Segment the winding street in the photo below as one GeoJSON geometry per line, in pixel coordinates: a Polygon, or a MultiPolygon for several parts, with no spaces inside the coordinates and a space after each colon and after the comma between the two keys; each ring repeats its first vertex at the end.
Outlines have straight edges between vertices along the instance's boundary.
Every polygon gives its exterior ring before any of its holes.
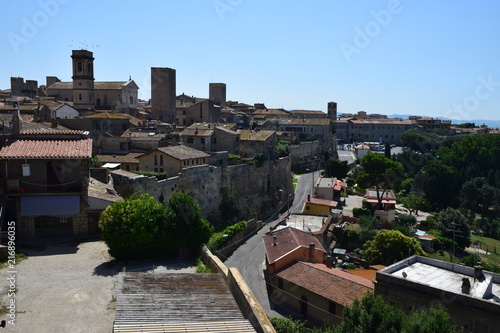
{"type": "MultiPolygon", "coordinates": [[[[255,234],[249,238],[225,261],[225,265],[229,267],[236,267],[259,302],[268,316],[273,317],[282,317],[282,315],[276,311],[274,304],[270,300],[267,293],[264,277],[265,261],[265,250],[262,242],[262,238],[269,229],[269,225],[271,225],[280,218],[276,215],[271,219],[255,234]]],[[[294,199],[290,209],[291,214],[301,212],[303,204],[307,197],[307,195],[311,193],[313,173],[308,173],[300,176],[298,181],[294,199]]],[[[315,180],[319,175],[320,171],[314,173],[315,180]]]]}

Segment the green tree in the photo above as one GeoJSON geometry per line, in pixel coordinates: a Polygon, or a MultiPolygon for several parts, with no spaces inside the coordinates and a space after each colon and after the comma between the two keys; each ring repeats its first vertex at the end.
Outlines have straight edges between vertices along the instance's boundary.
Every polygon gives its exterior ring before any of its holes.
{"type": "Polygon", "coordinates": [[[394,262],[399,261],[412,255],[425,255],[425,254],[418,240],[412,237],[408,237],[404,235],[399,231],[391,230],[382,230],[377,233],[374,239],[365,243],[365,257],[373,263],[391,264],[394,262]]]}
{"type": "Polygon", "coordinates": [[[343,321],[339,324],[335,326],[335,333],[397,333],[401,332],[408,333],[455,333],[460,332],[447,312],[441,305],[434,305],[428,310],[418,310],[407,313],[403,312],[399,307],[392,306],[379,295],[375,296],[368,292],[361,300],[355,300],[352,305],[344,308],[343,317],[343,321]]]}
{"type": "Polygon", "coordinates": [[[306,325],[306,321],[294,320],[289,317],[284,318],[276,317],[271,317],[270,320],[274,328],[277,333],[310,333],[311,331],[306,325]]]}
{"type": "Polygon", "coordinates": [[[207,220],[203,219],[202,211],[195,199],[183,192],[177,192],[170,195],[166,208],[166,214],[168,223],[176,237],[175,242],[178,246],[188,246],[193,254],[194,254],[198,251],[201,244],[208,241],[213,232],[213,229],[211,225],[207,220]]]}
{"type": "Polygon", "coordinates": [[[377,195],[377,199],[378,203],[372,208],[372,212],[376,210],[381,206],[382,200],[385,190],[404,178],[402,174],[403,170],[402,164],[379,154],[369,152],[361,159],[360,164],[362,168],[357,175],[357,182],[359,186],[366,188],[375,187],[377,195]]]}
{"type": "Polygon", "coordinates": [[[96,155],[95,155],[91,158],[90,163],[90,167],[93,168],[100,168],[103,164],[100,158],[96,155]]]}
{"type": "Polygon", "coordinates": [[[404,214],[399,214],[397,217],[400,225],[406,227],[410,227],[415,225],[417,221],[415,217],[416,216],[404,214]]]}
{"type": "Polygon", "coordinates": [[[399,199],[403,204],[410,211],[410,215],[414,212],[417,216],[419,211],[420,210],[427,210],[430,205],[428,201],[421,195],[418,195],[412,192],[406,197],[400,197],[399,199]]]}
{"type": "Polygon", "coordinates": [[[459,211],[459,210],[448,207],[443,211],[438,214],[436,225],[436,229],[440,231],[441,235],[454,241],[460,249],[464,249],[470,246],[471,242],[470,235],[470,228],[466,216],[459,211]]]}
{"type": "Polygon", "coordinates": [[[484,217],[487,213],[489,208],[495,201],[497,195],[498,189],[497,189],[489,184],[488,183],[485,177],[476,177],[464,183],[462,187],[460,198],[462,207],[470,210],[475,213],[480,213],[484,217]]]}
{"type": "Polygon", "coordinates": [[[375,237],[378,221],[379,220],[375,217],[370,215],[362,215],[359,219],[359,225],[361,229],[360,236],[360,240],[364,242],[365,242],[374,238],[375,237]]]}
{"type": "Polygon", "coordinates": [[[335,159],[331,158],[333,159],[328,159],[325,163],[323,174],[326,177],[335,177],[339,179],[343,179],[347,177],[347,172],[348,174],[349,168],[347,162],[348,161],[340,161],[339,159],[335,159]]]}
{"type": "Polygon", "coordinates": [[[99,226],[102,232],[102,237],[108,246],[110,255],[118,259],[125,259],[157,257],[165,256],[168,252],[169,248],[156,236],[161,234],[164,235],[168,229],[166,211],[163,205],[157,202],[150,195],[144,194],[135,198],[133,197],[121,202],[116,202],[105,209],[100,218],[99,222],[99,226]]]}

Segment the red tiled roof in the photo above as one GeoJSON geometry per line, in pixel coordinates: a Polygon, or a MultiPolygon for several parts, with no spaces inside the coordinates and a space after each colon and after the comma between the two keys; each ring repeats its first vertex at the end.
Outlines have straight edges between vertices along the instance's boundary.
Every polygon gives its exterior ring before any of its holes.
{"type": "Polygon", "coordinates": [[[344,270],[344,271],[362,278],[366,279],[370,281],[374,280],[376,277],[376,272],[378,271],[371,269],[353,269],[351,270],[344,270]]]}
{"type": "Polygon", "coordinates": [[[91,158],[92,156],[92,139],[68,140],[16,140],[8,139],[5,144],[0,150],[0,158],[5,159],[22,159],[27,158],[31,159],[38,158],[91,158]]]}
{"type": "Polygon", "coordinates": [[[89,133],[88,131],[82,130],[60,130],[54,129],[42,130],[38,130],[31,129],[27,130],[22,130],[22,134],[29,135],[88,135],[89,133]]]}
{"type": "Polygon", "coordinates": [[[315,198],[310,198],[307,202],[312,204],[331,207],[335,207],[339,204],[335,201],[325,199],[315,198]]]}
{"type": "Polygon", "coordinates": [[[269,264],[273,264],[284,256],[300,247],[309,247],[311,243],[315,243],[315,249],[320,250],[326,253],[323,247],[316,237],[302,231],[289,227],[272,232],[272,234],[268,234],[263,237],[263,239],[269,264]],[[274,246],[274,236],[276,236],[276,246],[274,246]]]}
{"type": "Polygon", "coordinates": [[[334,302],[344,306],[349,305],[356,299],[361,299],[366,292],[373,292],[374,286],[373,282],[364,278],[333,268],[329,268],[322,264],[317,264],[306,262],[299,262],[278,273],[277,276],[291,282],[316,294],[334,302]]]}

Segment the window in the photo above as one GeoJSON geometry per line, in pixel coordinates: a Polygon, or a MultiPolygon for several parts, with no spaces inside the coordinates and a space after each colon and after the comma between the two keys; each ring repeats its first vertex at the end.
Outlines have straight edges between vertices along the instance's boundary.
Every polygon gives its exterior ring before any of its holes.
{"type": "Polygon", "coordinates": [[[158,172],[158,168],[154,168],[154,172],[158,172]]]}
{"type": "Polygon", "coordinates": [[[130,96],[129,101],[130,99],[130,104],[134,104],[134,100],[132,96],[130,96]]]}
{"type": "Polygon", "coordinates": [[[194,141],[195,140],[191,137],[188,137],[186,141],[188,141],[186,142],[192,144],[194,141]]]}
{"type": "Polygon", "coordinates": [[[201,140],[200,138],[201,144],[205,144],[205,138],[201,138],[201,140]]]}
{"type": "Polygon", "coordinates": [[[165,169],[161,168],[159,169],[162,174],[164,171],[164,170],[165,169]]]}
{"type": "Polygon", "coordinates": [[[90,75],[92,71],[92,65],[89,61],[87,64],[87,74],[88,74],[90,75]]]}
{"type": "Polygon", "coordinates": [[[160,166],[163,166],[163,155],[160,155],[160,166]]]}
{"type": "Polygon", "coordinates": [[[278,278],[278,288],[282,290],[283,290],[283,280],[282,278],[278,278]]]}
{"type": "Polygon", "coordinates": [[[154,155],[154,165],[158,165],[158,156],[156,155],[154,155]]]}
{"type": "Polygon", "coordinates": [[[82,98],[82,94],[79,94],[79,99],[81,102],[82,98]]]}
{"type": "Polygon", "coordinates": [[[212,140],[213,144],[216,144],[216,139],[214,136],[212,140]]]}
{"type": "Polygon", "coordinates": [[[82,72],[83,68],[82,62],[78,61],[80,62],[77,62],[77,70],[78,72],[82,72]]]}

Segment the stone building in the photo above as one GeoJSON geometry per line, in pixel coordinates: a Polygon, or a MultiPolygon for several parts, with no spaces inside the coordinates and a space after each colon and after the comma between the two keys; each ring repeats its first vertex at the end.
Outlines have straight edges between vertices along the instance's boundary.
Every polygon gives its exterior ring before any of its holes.
{"type": "Polygon", "coordinates": [[[396,304],[408,311],[421,308],[427,308],[434,304],[440,304],[444,306],[456,324],[466,332],[490,333],[497,332],[500,324],[500,275],[482,270],[479,265],[474,268],[419,256],[412,256],[376,272],[375,294],[380,295],[391,303],[396,304]]]}
{"type": "Polygon", "coordinates": [[[35,98],[38,94],[38,82],[35,80],[28,80],[24,81],[24,78],[20,77],[11,77],[11,96],[22,96],[31,98],[35,98]]]}
{"type": "Polygon", "coordinates": [[[176,70],[171,68],[151,67],[151,113],[154,119],[157,119],[171,124],[176,122],[176,70]]]}
{"type": "Polygon", "coordinates": [[[139,171],[149,171],[166,173],[170,176],[177,176],[183,168],[185,168],[207,164],[210,164],[212,160],[211,155],[203,152],[180,144],[179,146],[163,147],[144,154],[137,157],[139,161],[139,171]]]}
{"type": "Polygon", "coordinates": [[[261,153],[263,154],[265,159],[270,160],[276,158],[277,154],[274,148],[278,145],[278,140],[275,131],[263,130],[237,130],[241,137],[241,157],[254,157],[256,154],[261,153]]]}
{"type": "Polygon", "coordinates": [[[2,211],[8,218],[16,221],[16,237],[36,237],[70,235],[78,236],[87,235],[89,230],[87,217],[88,205],[89,161],[92,156],[92,141],[84,131],[23,131],[20,124],[14,126],[13,135],[8,138],[0,151],[0,172],[4,186],[6,199],[2,211]]]}
{"type": "Polygon", "coordinates": [[[117,81],[95,82],[94,73],[94,58],[92,52],[84,50],[73,50],[72,55],[72,67],[73,71],[72,82],[61,82],[57,77],[51,76],[47,76],[47,92],[48,96],[53,97],[59,100],[73,102],[73,107],[80,112],[90,112],[96,110],[114,110],[131,114],[136,114],[138,107],[138,86],[130,77],[128,81],[117,81]]]}
{"type": "Polygon", "coordinates": [[[338,118],[336,124],[336,133],[337,139],[352,143],[353,142],[379,142],[401,145],[401,135],[411,129],[417,129],[418,125],[414,121],[397,118],[387,118],[387,116],[381,115],[368,115],[363,111],[359,111],[357,115],[349,118],[338,118]]]}
{"type": "Polygon", "coordinates": [[[218,105],[225,106],[226,104],[226,84],[224,83],[210,83],[209,86],[209,99],[213,101],[214,103],[218,105]]]}
{"type": "Polygon", "coordinates": [[[232,154],[240,154],[240,134],[230,129],[235,127],[233,126],[225,124],[208,123],[192,124],[179,134],[183,144],[189,147],[199,150],[207,152],[226,151],[232,154]]]}
{"type": "Polygon", "coordinates": [[[220,106],[214,105],[214,102],[210,100],[203,100],[199,102],[186,104],[178,108],[176,118],[176,124],[184,126],[190,126],[194,124],[201,123],[218,123],[221,121],[220,112],[220,106]]]}

